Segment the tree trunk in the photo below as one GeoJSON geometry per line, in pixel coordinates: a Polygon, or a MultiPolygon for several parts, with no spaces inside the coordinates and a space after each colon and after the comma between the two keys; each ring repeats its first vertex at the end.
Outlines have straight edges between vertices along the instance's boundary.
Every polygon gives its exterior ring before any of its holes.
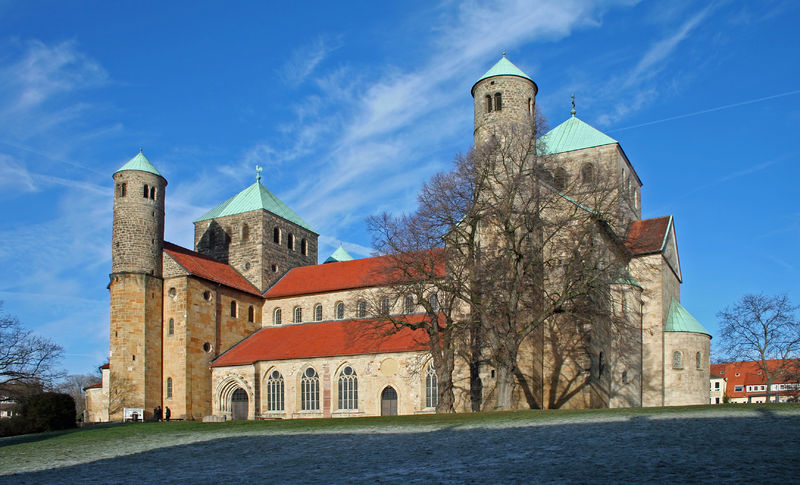
{"type": "Polygon", "coordinates": [[[512,409],[512,394],[514,375],[511,366],[504,365],[502,366],[498,366],[496,376],[496,401],[495,410],[508,410],[512,409]]]}

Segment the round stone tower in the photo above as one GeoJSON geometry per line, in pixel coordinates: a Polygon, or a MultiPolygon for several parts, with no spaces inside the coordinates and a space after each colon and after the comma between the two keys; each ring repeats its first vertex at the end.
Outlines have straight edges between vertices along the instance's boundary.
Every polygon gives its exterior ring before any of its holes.
{"type": "Polygon", "coordinates": [[[141,152],[130,160],[113,175],[115,183],[112,242],[112,273],[140,273],[160,277],[162,269],[162,253],[164,234],[164,208],[166,180],[141,152]]]}
{"type": "Polygon", "coordinates": [[[504,53],[502,58],[472,86],[472,95],[474,99],[474,141],[476,146],[488,139],[491,135],[514,126],[531,127],[533,122],[535,110],[535,97],[538,91],[536,83],[526,74],[506,58],[504,53]]]}

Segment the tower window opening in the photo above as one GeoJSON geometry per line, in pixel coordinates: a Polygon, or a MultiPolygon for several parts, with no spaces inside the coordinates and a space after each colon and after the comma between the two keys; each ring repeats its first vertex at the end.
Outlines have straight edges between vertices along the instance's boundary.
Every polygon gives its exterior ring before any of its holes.
{"type": "Polygon", "coordinates": [[[145,184],[143,188],[143,198],[148,198],[149,192],[149,188],[147,184],[145,184]]]}
{"type": "Polygon", "coordinates": [[[126,183],[121,183],[117,185],[118,193],[119,196],[121,197],[125,197],[126,193],[126,183]]]}
{"type": "Polygon", "coordinates": [[[150,199],[155,201],[156,189],[155,187],[151,187],[150,190],[150,199]]]}
{"type": "Polygon", "coordinates": [[[492,111],[492,97],[491,95],[487,95],[485,96],[486,100],[486,109],[487,113],[491,113],[492,111]]]}
{"type": "Polygon", "coordinates": [[[494,98],[494,111],[498,111],[502,110],[502,94],[498,92],[499,93],[495,93],[494,98]]]}
{"type": "Polygon", "coordinates": [[[254,322],[254,308],[251,304],[248,309],[248,322],[250,322],[250,323],[254,322]]]}
{"type": "Polygon", "coordinates": [[[230,316],[236,318],[237,316],[237,305],[236,301],[231,301],[230,310],[230,316]]]}
{"type": "Polygon", "coordinates": [[[249,239],[249,228],[248,224],[243,224],[241,232],[241,237],[242,241],[248,241],[249,239]]]}
{"type": "Polygon", "coordinates": [[[594,166],[591,162],[587,162],[582,165],[581,171],[582,183],[587,184],[592,184],[594,181],[594,166]]]}
{"type": "Polygon", "coordinates": [[[532,98],[528,98],[528,106],[529,114],[532,115],[533,115],[533,102],[532,98]]]}
{"type": "Polygon", "coordinates": [[[280,228],[276,226],[273,230],[273,239],[274,243],[279,244],[280,244],[281,240],[281,232],[280,228]]]}
{"type": "Polygon", "coordinates": [[[174,333],[174,319],[170,318],[169,320],[168,329],[168,335],[173,335],[174,333]]]}
{"type": "Polygon", "coordinates": [[[308,254],[308,244],[306,239],[304,237],[301,241],[301,246],[300,244],[301,249],[301,253],[303,256],[307,256],[308,254]]]}
{"type": "Polygon", "coordinates": [[[278,270],[278,268],[276,264],[272,264],[271,266],[271,270],[274,272],[277,272],[278,270]]]}
{"type": "Polygon", "coordinates": [[[291,233],[290,232],[287,238],[287,248],[290,250],[295,250],[295,239],[293,234],[291,233]]]}

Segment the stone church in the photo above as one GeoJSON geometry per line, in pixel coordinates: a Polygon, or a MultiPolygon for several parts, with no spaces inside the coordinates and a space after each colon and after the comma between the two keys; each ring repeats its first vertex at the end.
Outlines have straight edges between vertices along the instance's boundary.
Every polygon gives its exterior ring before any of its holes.
{"type": "MultiPolygon", "coordinates": [[[[256,182],[195,220],[193,250],[164,241],[164,215],[167,181],[141,151],[115,173],[110,298],[110,362],[102,367],[102,381],[86,389],[88,421],[122,420],[124,409],[142,409],[149,420],[155,407],[170,408],[173,418],[206,420],[391,415],[435,412],[436,380],[424,334],[406,329],[392,333],[376,332],[365,295],[388,284],[380,270],[388,265],[386,257],[353,259],[342,247],[318,265],[318,235],[311,226],[267,189],[257,176],[256,182]]],[[[629,256],[625,315],[637,330],[633,345],[624,356],[608,354],[605,359],[625,361],[601,377],[612,392],[599,402],[578,394],[563,403],[565,407],[663,406],[708,403],[710,334],[680,304],[681,271],[674,219],[670,216],[641,220],[641,180],[618,142],[575,116],[574,108],[571,116],[541,138],[558,164],[557,173],[588,184],[602,176],[626,196],[617,237],[629,256]]],[[[472,86],[476,138],[492,123],[533,114],[537,84],[504,56],[472,86]]],[[[426,317],[416,301],[386,302],[382,311],[412,319],[426,317]]],[[[469,410],[463,365],[456,365],[456,410],[469,410]]],[[[487,363],[480,371],[484,393],[492,393],[494,370],[487,363]]]]}

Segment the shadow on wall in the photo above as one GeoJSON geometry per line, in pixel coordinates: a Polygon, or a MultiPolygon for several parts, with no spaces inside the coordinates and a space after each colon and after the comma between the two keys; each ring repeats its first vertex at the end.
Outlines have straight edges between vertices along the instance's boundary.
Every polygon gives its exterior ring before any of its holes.
{"type": "Polygon", "coordinates": [[[204,255],[209,256],[218,261],[229,264],[229,249],[231,241],[231,236],[220,224],[212,220],[208,227],[203,234],[197,244],[197,251],[204,255]]]}

